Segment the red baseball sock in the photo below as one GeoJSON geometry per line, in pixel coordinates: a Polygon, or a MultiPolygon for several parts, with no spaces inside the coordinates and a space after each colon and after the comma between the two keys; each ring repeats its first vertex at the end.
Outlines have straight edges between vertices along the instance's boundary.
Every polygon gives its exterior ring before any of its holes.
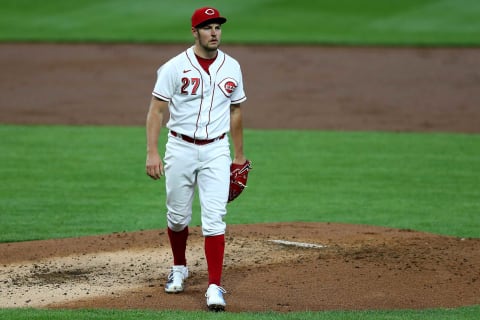
{"type": "Polygon", "coordinates": [[[222,273],[223,267],[224,254],[225,246],[225,235],[219,235],[217,236],[209,236],[205,237],[205,254],[207,262],[208,268],[209,280],[209,284],[215,284],[220,286],[221,282],[222,273]]]}
{"type": "Polygon", "coordinates": [[[173,255],[174,265],[182,265],[186,266],[186,253],[187,239],[189,234],[188,225],[185,229],[179,232],[172,231],[169,227],[168,230],[168,234],[173,255]]]}

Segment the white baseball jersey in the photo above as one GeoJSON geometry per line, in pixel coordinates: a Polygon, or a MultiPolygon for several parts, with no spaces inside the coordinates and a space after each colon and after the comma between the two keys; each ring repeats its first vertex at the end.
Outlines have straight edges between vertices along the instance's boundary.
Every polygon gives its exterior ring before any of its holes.
{"type": "Polygon", "coordinates": [[[170,119],[167,123],[167,128],[180,134],[186,135],[196,139],[202,140],[215,138],[230,130],[230,105],[240,103],[246,100],[240,64],[233,58],[218,49],[218,56],[209,68],[210,75],[204,71],[196,57],[192,46],[170,60],[157,70],[157,80],[152,94],[158,98],[169,102],[170,119]]]}

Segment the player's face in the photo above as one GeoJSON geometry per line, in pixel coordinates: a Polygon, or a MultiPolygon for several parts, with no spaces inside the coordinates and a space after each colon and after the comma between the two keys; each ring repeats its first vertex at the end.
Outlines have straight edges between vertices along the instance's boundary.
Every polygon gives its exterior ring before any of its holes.
{"type": "Polygon", "coordinates": [[[194,36],[200,47],[207,51],[216,51],[220,45],[221,37],[221,25],[216,23],[212,23],[199,28],[195,28],[193,32],[194,36]]]}

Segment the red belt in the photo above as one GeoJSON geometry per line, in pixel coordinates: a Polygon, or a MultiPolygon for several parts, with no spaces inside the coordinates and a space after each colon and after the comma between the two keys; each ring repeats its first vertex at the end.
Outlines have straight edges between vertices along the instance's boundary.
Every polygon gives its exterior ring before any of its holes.
{"type": "Polygon", "coordinates": [[[226,134],[224,133],[218,137],[216,138],[204,140],[195,139],[191,137],[184,135],[178,133],[174,131],[170,131],[170,132],[172,135],[173,136],[178,137],[187,142],[192,143],[196,145],[205,145],[224,138],[226,134]]]}

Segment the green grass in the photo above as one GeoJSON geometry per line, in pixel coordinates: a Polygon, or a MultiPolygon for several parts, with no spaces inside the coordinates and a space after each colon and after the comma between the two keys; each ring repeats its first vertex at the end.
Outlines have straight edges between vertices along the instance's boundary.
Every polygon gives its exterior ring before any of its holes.
{"type": "MultiPolygon", "coordinates": [[[[218,0],[206,2],[217,7],[230,20],[225,26],[224,42],[229,43],[284,43],[378,45],[437,45],[476,46],[480,45],[480,2],[475,0],[407,0],[397,1],[375,0],[364,1],[352,0],[295,1],[279,0],[247,0],[241,1],[218,0]]],[[[146,0],[133,1],[123,0],[92,0],[74,1],[52,0],[46,1],[24,0],[1,0],[0,5],[0,41],[94,41],[117,42],[191,42],[189,19],[194,9],[204,4],[194,0],[177,1],[174,6],[170,1],[146,0]]]]}
{"type": "MultiPolygon", "coordinates": [[[[415,229],[441,234],[468,237],[480,237],[480,192],[479,188],[480,156],[480,136],[461,134],[430,134],[362,132],[277,131],[245,130],[246,153],[255,165],[249,180],[249,187],[241,197],[229,205],[228,224],[247,224],[283,221],[315,221],[363,224],[415,229]]],[[[112,127],[22,126],[2,125],[0,129],[0,182],[0,241],[15,241],[79,236],[165,227],[165,201],[164,182],[150,180],[145,173],[145,133],[142,127],[112,127]]],[[[198,202],[195,202],[193,225],[200,225],[198,202]]]]}
{"type": "Polygon", "coordinates": [[[78,127],[59,127],[51,126],[25,127],[5,126],[0,128],[1,143],[0,160],[2,164],[0,171],[0,184],[1,240],[13,241],[54,237],[78,236],[116,231],[129,231],[147,228],[159,228],[163,223],[163,193],[162,184],[148,180],[143,166],[145,151],[143,131],[138,128],[78,127]]]}
{"type": "Polygon", "coordinates": [[[254,213],[250,218],[259,221],[289,221],[293,220],[342,222],[410,228],[437,233],[478,237],[480,233],[480,204],[479,177],[475,172],[480,169],[480,135],[427,134],[366,132],[362,133],[348,132],[254,131],[250,145],[260,149],[252,150],[257,171],[253,171],[248,192],[249,201],[242,202],[241,214],[231,214],[231,222],[240,223],[249,212],[254,213]]]}
{"type": "Polygon", "coordinates": [[[25,319],[32,320],[46,320],[69,319],[73,320],[80,319],[96,319],[100,320],[107,319],[126,319],[131,320],[140,319],[144,320],[157,319],[194,320],[207,320],[211,319],[220,320],[241,320],[245,319],[266,320],[315,320],[319,319],[326,320],[360,320],[367,319],[410,320],[456,320],[460,319],[467,320],[471,319],[476,320],[480,311],[480,306],[474,306],[452,309],[407,310],[399,311],[338,311],[316,312],[272,313],[225,313],[215,314],[203,312],[163,311],[159,312],[140,310],[121,311],[111,310],[55,310],[15,309],[11,310],[5,309],[0,309],[0,317],[12,320],[21,320],[25,319]]]}

